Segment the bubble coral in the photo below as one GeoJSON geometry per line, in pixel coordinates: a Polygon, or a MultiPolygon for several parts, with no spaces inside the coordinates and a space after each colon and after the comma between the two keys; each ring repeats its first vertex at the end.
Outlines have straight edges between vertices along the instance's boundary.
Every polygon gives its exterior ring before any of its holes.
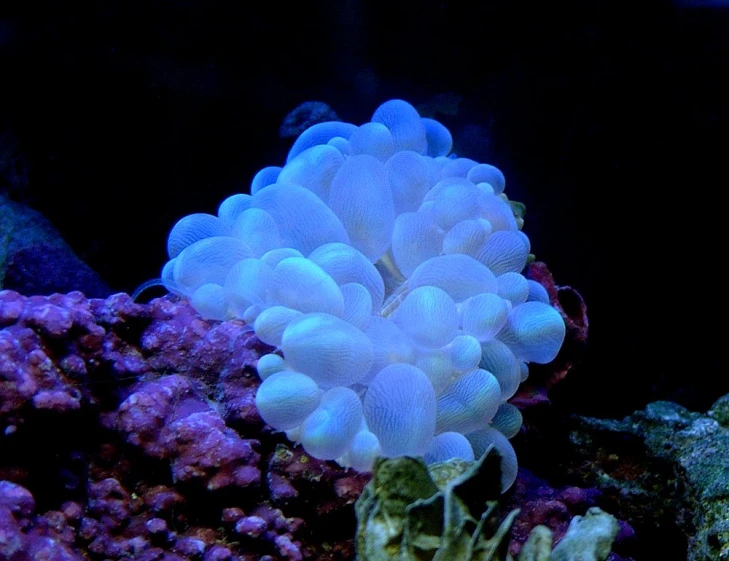
{"type": "Polygon", "coordinates": [[[376,456],[422,455],[430,462],[455,456],[473,460],[492,443],[502,453],[507,488],[516,474],[516,458],[507,438],[518,432],[519,418],[507,402],[527,375],[529,362],[547,363],[555,357],[565,337],[565,322],[539,289],[522,276],[531,246],[504,193],[505,177],[497,167],[450,154],[453,138],[441,123],[421,116],[404,100],[391,100],[378,107],[369,123],[360,126],[339,122],[318,123],[304,131],[292,146],[284,167],[265,167],[253,179],[250,194],[234,194],[220,205],[217,216],[196,213],[179,220],[168,237],[169,260],[161,276],[168,290],[188,298],[201,315],[214,319],[240,318],[253,326],[258,337],[283,354],[262,356],[258,367],[262,382],[255,401],[263,420],[302,444],[307,453],[364,471],[370,470],[376,456]]]}

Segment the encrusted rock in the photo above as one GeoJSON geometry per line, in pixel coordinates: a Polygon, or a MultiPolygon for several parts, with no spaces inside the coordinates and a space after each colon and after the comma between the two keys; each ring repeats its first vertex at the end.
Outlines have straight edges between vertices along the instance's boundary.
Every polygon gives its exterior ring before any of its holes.
{"type": "Polygon", "coordinates": [[[724,559],[729,556],[729,533],[726,522],[729,518],[729,463],[729,427],[725,423],[727,398],[723,397],[706,415],[692,412],[677,404],[669,402],[655,402],[621,421],[589,418],[575,418],[570,435],[574,458],[568,465],[577,465],[581,474],[587,474],[586,483],[599,487],[606,501],[615,505],[614,511],[619,518],[632,520],[639,535],[660,538],[673,549],[686,548],[686,560],[724,559]]]}
{"type": "Polygon", "coordinates": [[[573,518],[564,537],[554,549],[551,556],[551,561],[604,561],[610,553],[613,542],[618,534],[619,528],[617,520],[611,515],[594,506],[583,516],[577,516],[573,518]]]}

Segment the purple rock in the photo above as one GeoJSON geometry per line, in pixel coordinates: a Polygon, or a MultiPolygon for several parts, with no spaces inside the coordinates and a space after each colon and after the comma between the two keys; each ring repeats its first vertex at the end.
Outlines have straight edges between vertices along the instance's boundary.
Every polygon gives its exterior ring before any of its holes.
{"type": "Polygon", "coordinates": [[[31,493],[23,487],[9,481],[0,481],[0,507],[6,507],[15,516],[21,518],[27,518],[31,516],[35,509],[35,502],[31,493]]]}
{"type": "Polygon", "coordinates": [[[275,544],[279,552],[282,557],[291,561],[301,561],[303,557],[300,547],[300,544],[294,543],[288,535],[280,535],[275,538],[275,544]]]}
{"type": "Polygon", "coordinates": [[[246,515],[243,510],[237,507],[223,509],[221,519],[224,522],[229,523],[233,523],[246,515]]]}
{"type": "Polygon", "coordinates": [[[148,520],[145,525],[149,533],[153,535],[165,534],[166,536],[168,530],[167,523],[164,519],[158,518],[153,518],[148,520]]]}
{"type": "Polygon", "coordinates": [[[83,557],[55,539],[48,536],[32,534],[27,538],[26,549],[29,559],[49,561],[83,561],[83,557]]]}
{"type": "Polygon", "coordinates": [[[168,511],[184,503],[184,497],[174,490],[164,486],[156,486],[146,491],[144,498],[145,505],[154,513],[159,513],[168,511]]]}
{"type": "Polygon", "coordinates": [[[129,503],[130,496],[117,479],[108,478],[96,483],[89,485],[89,502],[88,500],[89,511],[100,519],[105,528],[110,529],[119,527],[126,521],[130,514],[129,503]]]}
{"type": "Polygon", "coordinates": [[[23,550],[24,546],[24,537],[18,523],[10,509],[4,506],[0,506],[0,558],[5,559],[12,559],[15,555],[23,550]]]}
{"type": "Polygon", "coordinates": [[[33,397],[32,402],[33,406],[37,409],[45,409],[60,412],[71,410],[77,410],[81,408],[80,400],[82,394],[75,392],[71,396],[69,392],[62,390],[49,390],[39,392],[33,397]]]}
{"type": "Polygon", "coordinates": [[[220,545],[215,545],[204,555],[204,561],[227,561],[233,558],[233,554],[230,549],[224,546],[220,545]]]}
{"type": "Polygon", "coordinates": [[[234,431],[228,428],[220,416],[200,395],[200,390],[196,388],[190,379],[177,375],[172,375],[155,382],[141,383],[120,407],[115,426],[126,435],[129,442],[141,447],[151,456],[171,459],[172,476],[178,481],[205,478],[210,489],[217,489],[233,485],[246,486],[259,484],[260,474],[256,466],[261,457],[254,449],[258,441],[242,438],[234,431]]]}
{"type": "Polygon", "coordinates": [[[268,527],[267,521],[258,516],[249,516],[241,519],[236,523],[235,528],[237,533],[251,537],[259,537],[265,532],[268,527]]]}
{"type": "Polygon", "coordinates": [[[28,519],[32,515],[35,508],[35,502],[30,492],[18,485],[3,480],[0,484],[0,559],[41,559],[51,561],[81,561],[82,557],[74,552],[68,545],[73,539],[73,533],[68,526],[64,515],[57,511],[50,511],[40,518],[38,527],[34,528],[28,519]],[[25,519],[22,525],[18,518],[25,519]]]}
{"type": "Polygon", "coordinates": [[[198,538],[190,537],[183,537],[178,539],[174,549],[180,554],[186,557],[194,559],[200,558],[203,554],[206,548],[206,545],[204,541],[198,538]]]}
{"type": "Polygon", "coordinates": [[[80,504],[76,502],[68,501],[61,506],[61,510],[66,518],[68,520],[74,522],[80,520],[83,515],[83,508],[80,504]]]}
{"type": "Polygon", "coordinates": [[[16,322],[20,317],[24,308],[24,302],[25,298],[13,290],[9,290],[0,290],[0,325],[8,325],[16,322]]]}

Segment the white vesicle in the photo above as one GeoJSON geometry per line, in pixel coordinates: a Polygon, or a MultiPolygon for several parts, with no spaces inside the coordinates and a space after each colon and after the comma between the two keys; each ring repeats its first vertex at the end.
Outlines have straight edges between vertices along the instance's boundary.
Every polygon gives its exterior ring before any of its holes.
{"type": "Polygon", "coordinates": [[[516,476],[516,457],[508,439],[521,430],[521,412],[508,402],[529,374],[529,363],[553,361],[566,337],[565,322],[542,285],[523,276],[532,246],[504,193],[505,175],[495,166],[452,154],[453,138],[446,127],[434,119],[422,118],[411,104],[397,98],[381,105],[363,126],[334,121],[312,125],[296,139],[283,166],[264,167],[252,179],[250,193],[230,196],[219,207],[217,216],[199,213],[180,219],[170,233],[162,283],[175,294],[188,298],[199,313],[210,320],[239,319],[251,324],[259,338],[277,350],[258,359],[261,382],[255,401],[264,422],[302,444],[308,455],[369,472],[378,456],[422,455],[429,464],[454,458],[473,460],[493,445],[502,456],[502,486],[508,489],[516,476]]]}

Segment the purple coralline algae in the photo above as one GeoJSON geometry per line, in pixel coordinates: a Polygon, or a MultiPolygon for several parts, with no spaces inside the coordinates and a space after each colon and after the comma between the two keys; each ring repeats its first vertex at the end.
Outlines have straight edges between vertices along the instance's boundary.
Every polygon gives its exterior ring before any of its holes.
{"type": "Polygon", "coordinates": [[[353,556],[354,515],[352,506],[367,478],[288,449],[286,439],[265,425],[255,411],[254,398],[259,381],[254,369],[259,355],[270,351],[242,321],[212,322],[202,320],[186,302],[170,296],[145,305],[134,303],[128,295],[118,294],[103,300],[86,298],[81,292],[29,298],[8,290],[0,291],[0,482],[0,526],[1,542],[8,552],[46,551],[49,559],[123,558],[148,559],[256,560],[347,559],[353,556]],[[45,454],[66,458],[56,465],[45,454]],[[42,507],[33,508],[34,497],[41,497],[42,507]]]}
{"type": "Polygon", "coordinates": [[[200,397],[202,389],[195,390],[194,380],[175,374],[139,385],[129,397],[124,400],[115,414],[110,415],[111,425],[126,436],[128,442],[141,448],[147,456],[170,460],[173,481],[186,481],[197,478],[205,480],[209,489],[219,489],[232,485],[244,487],[260,484],[261,474],[257,467],[261,456],[254,450],[261,444],[255,439],[243,439],[233,430],[227,427],[219,413],[208,403],[200,397]]]}
{"type": "MultiPolygon", "coordinates": [[[[355,504],[370,476],[313,458],[264,423],[255,409],[255,394],[260,382],[255,369],[259,356],[272,352],[242,321],[215,322],[201,319],[185,300],[170,296],[139,305],[125,293],[102,299],[87,299],[81,292],[27,297],[6,289],[0,296],[0,558],[180,560],[222,561],[337,560],[354,559],[355,504]]],[[[580,305],[570,311],[560,308],[576,345],[586,333],[586,315],[580,305]]],[[[544,284],[553,300],[562,299],[546,269],[530,265],[531,277],[544,284]]],[[[545,522],[544,517],[532,513],[521,526],[545,522]]],[[[569,370],[567,358],[558,367],[569,370]]]]}
{"type": "MultiPolygon", "coordinates": [[[[585,488],[573,486],[553,487],[544,480],[537,477],[525,469],[521,469],[512,491],[503,506],[505,510],[517,508],[521,510],[511,528],[511,541],[509,545],[510,553],[516,558],[532,529],[538,525],[546,525],[552,532],[555,543],[559,543],[566,534],[571,521],[576,516],[581,515],[599,503],[603,494],[595,488],[585,488]]],[[[631,558],[623,553],[630,550],[634,542],[635,534],[631,526],[625,522],[618,520],[620,528],[613,549],[608,558],[609,561],[627,561],[631,558]]]]}
{"type": "MultiPolygon", "coordinates": [[[[35,502],[30,492],[21,486],[7,481],[0,481],[0,558],[9,560],[44,559],[51,561],[80,561],[85,558],[72,549],[73,536],[74,532],[68,524],[68,516],[60,511],[49,511],[41,516],[35,516],[35,502]]],[[[67,506],[72,515],[80,515],[80,509],[75,511],[67,506]]]]}

